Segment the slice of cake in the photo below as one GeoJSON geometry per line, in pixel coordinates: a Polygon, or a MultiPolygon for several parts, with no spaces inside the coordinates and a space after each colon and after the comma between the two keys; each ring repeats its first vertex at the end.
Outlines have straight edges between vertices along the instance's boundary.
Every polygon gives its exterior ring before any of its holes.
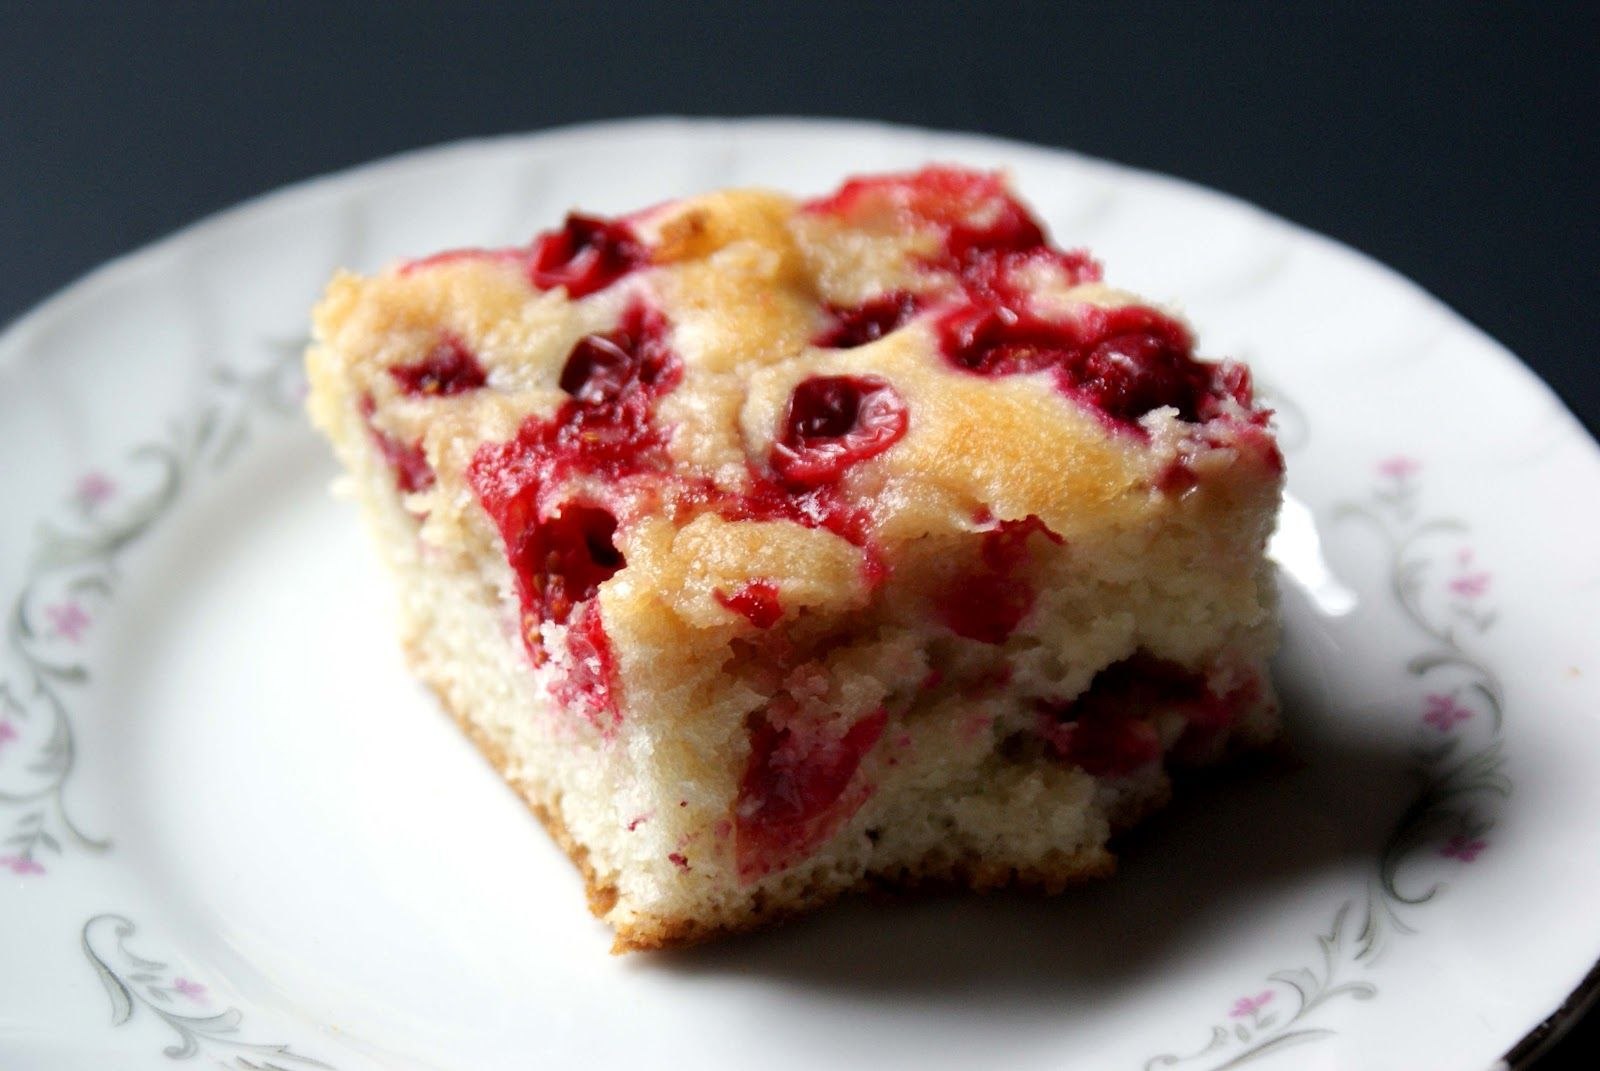
{"type": "Polygon", "coordinates": [[[1058,251],[1000,176],[941,167],[852,181],[818,201],[759,191],[716,192],[612,220],[576,214],[526,247],[444,253],[367,278],[339,275],[316,312],[309,409],[348,470],[399,588],[403,642],[412,665],[584,872],[591,908],[614,928],[619,951],[688,944],[808,909],[859,887],[930,880],[1054,889],[1113,869],[1107,839],[1166,800],[1173,763],[1204,763],[1273,738],[1278,718],[1264,662],[1275,645],[1274,585],[1263,552],[1280,497],[1283,463],[1243,366],[1196,360],[1191,332],[1178,318],[1101,283],[1099,266],[1083,253],[1058,251]]]}

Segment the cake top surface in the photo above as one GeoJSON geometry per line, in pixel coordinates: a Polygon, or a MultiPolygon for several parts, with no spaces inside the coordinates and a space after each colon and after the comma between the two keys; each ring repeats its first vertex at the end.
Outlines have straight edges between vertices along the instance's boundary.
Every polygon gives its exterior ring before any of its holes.
{"type": "Polygon", "coordinates": [[[1102,283],[1100,266],[1084,253],[1058,250],[1000,175],[932,166],[916,173],[854,179],[826,198],[803,200],[764,190],[731,190],[675,201],[612,220],[577,214],[522,248],[455,251],[397,265],[375,277],[337,276],[317,312],[312,377],[356,384],[364,417],[437,547],[474,546],[500,538],[532,620],[561,622],[605,583],[610,605],[659,603],[690,628],[747,628],[808,606],[843,609],[868,603],[900,550],[922,539],[1028,523],[1064,541],[1138,524],[1174,497],[1227,484],[1241,457],[1275,478],[1281,462],[1242,366],[1196,360],[1190,330],[1177,318],[1102,283]]]}

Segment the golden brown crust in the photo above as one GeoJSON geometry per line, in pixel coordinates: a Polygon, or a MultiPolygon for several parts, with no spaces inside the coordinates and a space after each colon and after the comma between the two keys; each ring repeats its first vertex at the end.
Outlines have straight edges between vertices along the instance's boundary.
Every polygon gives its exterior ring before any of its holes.
{"type": "Polygon", "coordinates": [[[757,892],[747,913],[740,919],[709,924],[697,919],[651,919],[619,927],[612,948],[613,954],[636,951],[656,951],[684,948],[724,937],[753,932],[781,924],[839,900],[855,897],[896,898],[954,890],[984,893],[1006,889],[1054,896],[1073,886],[1115,873],[1115,857],[1108,852],[1087,850],[1065,858],[1054,868],[1018,868],[992,863],[975,856],[944,862],[930,859],[889,872],[872,872],[862,876],[853,886],[809,889],[781,901],[757,892]]]}

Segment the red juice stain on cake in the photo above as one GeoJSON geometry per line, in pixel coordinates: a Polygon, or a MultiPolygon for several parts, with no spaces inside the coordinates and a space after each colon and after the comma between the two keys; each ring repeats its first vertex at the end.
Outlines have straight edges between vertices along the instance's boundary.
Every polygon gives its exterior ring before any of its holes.
{"type": "Polygon", "coordinates": [[[529,417],[510,441],[480,446],[468,469],[467,480],[502,536],[516,581],[524,617],[523,635],[531,658],[539,665],[544,655],[538,646],[538,625],[544,621],[564,622],[581,604],[589,603],[568,630],[570,665],[567,687],[589,693],[592,708],[614,715],[612,657],[593,597],[598,586],[625,565],[615,542],[617,520],[602,504],[559,500],[563,480],[576,474],[597,477],[609,485],[641,473],[666,471],[665,438],[652,422],[654,401],[681,381],[682,365],[668,344],[668,324],[660,313],[637,300],[625,310],[616,330],[579,340],[562,371],[561,384],[570,396],[550,419],[529,417]]]}
{"type": "Polygon", "coordinates": [[[1026,308],[1033,287],[1055,275],[1057,285],[1072,287],[1102,279],[1102,267],[1086,250],[1058,250],[1047,245],[1029,249],[972,250],[964,260],[953,266],[958,273],[962,297],[972,304],[1026,308]]]}
{"type": "Polygon", "coordinates": [[[832,321],[831,325],[813,340],[813,345],[825,348],[854,348],[877,341],[908,323],[918,312],[919,304],[915,295],[902,291],[893,291],[856,306],[827,306],[827,311],[832,321]]]}
{"type": "Polygon", "coordinates": [[[807,378],[796,386],[786,408],[779,436],[770,450],[769,465],[784,483],[799,490],[813,488],[837,482],[850,466],[880,455],[905,435],[909,422],[905,401],[892,385],[878,376],[828,376],[807,378]]]}
{"type": "Polygon", "coordinates": [[[775,726],[764,714],[754,715],[750,727],[750,754],[740,785],[734,813],[735,857],[740,880],[745,884],[797,863],[820,847],[866,801],[871,788],[848,791],[864,757],[879,740],[887,723],[887,712],[880,708],[855,721],[837,738],[775,726]]]}
{"type": "Polygon", "coordinates": [[[984,699],[1009,686],[1015,674],[1015,667],[1008,661],[962,684],[960,693],[965,697],[971,699],[984,699]]]}
{"type": "Polygon", "coordinates": [[[686,856],[680,852],[672,852],[667,855],[667,858],[674,866],[683,871],[689,871],[691,868],[686,856]]]}
{"type": "Polygon", "coordinates": [[[403,493],[414,493],[427,490],[435,484],[435,475],[427,460],[421,442],[406,443],[380,430],[375,423],[376,404],[370,395],[365,395],[360,402],[360,411],[372,439],[394,474],[397,488],[403,493]]]}
{"type": "Polygon", "coordinates": [[[570,298],[577,299],[608,287],[625,275],[649,262],[649,253],[627,222],[573,213],[568,215],[562,228],[539,235],[529,249],[529,277],[536,287],[547,290],[564,285],[570,298]]]}
{"type": "Polygon", "coordinates": [[[1024,519],[1000,522],[981,536],[979,568],[965,575],[939,598],[938,611],[941,620],[957,635],[984,643],[997,645],[1005,642],[1032,610],[1036,594],[1030,582],[1014,574],[1029,560],[1028,539],[1036,533],[1059,545],[1063,538],[1048,528],[1037,516],[1030,516],[1024,519]]]}
{"type": "Polygon", "coordinates": [[[1259,692],[1244,685],[1220,697],[1209,688],[1205,675],[1169,661],[1140,653],[1101,669],[1084,693],[1071,701],[1043,701],[1038,704],[1038,731],[1058,757],[1096,776],[1125,776],[1160,758],[1161,746],[1155,728],[1145,715],[1155,711],[1175,711],[1183,715],[1197,732],[1213,734],[1231,724],[1241,706],[1259,692]]]}
{"type": "Polygon", "coordinates": [[[923,260],[924,267],[959,273],[965,286],[982,292],[1024,265],[1047,263],[1065,276],[1068,286],[1100,279],[1100,265],[1084,251],[1060,251],[1051,247],[1042,224],[1011,193],[999,174],[946,166],[932,166],[916,172],[863,177],[847,181],[835,194],[806,203],[804,211],[838,216],[848,223],[868,229],[899,230],[910,228],[935,231],[941,236],[938,250],[923,260]]]}
{"type": "Polygon", "coordinates": [[[751,465],[748,470],[749,487],[741,492],[727,492],[707,484],[680,496],[680,504],[692,506],[707,505],[726,521],[788,521],[809,528],[829,531],[859,549],[862,554],[862,575],[869,589],[876,589],[888,578],[888,562],[872,536],[872,515],[868,509],[851,504],[834,483],[798,490],[751,465]]]}
{"type": "Polygon", "coordinates": [[[783,612],[779,590],[774,582],[763,580],[752,580],[743,584],[730,595],[717,588],[712,594],[720,605],[742,616],[758,629],[769,629],[781,619],[783,612]]]}
{"type": "Polygon", "coordinates": [[[473,353],[458,336],[447,334],[441,338],[421,361],[392,367],[388,371],[404,394],[411,396],[448,396],[460,394],[483,387],[487,381],[486,372],[473,353]]]}
{"type": "Polygon", "coordinates": [[[1207,422],[1184,438],[1175,454],[1155,477],[1155,487],[1167,495],[1180,495],[1198,485],[1199,479],[1193,468],[1194,461],[1205,451],[1222,447],[1234,449],[1242,461],[1274,475],[1282,475],[1285,469],[1283,454],[1270,430],[1271,408],[1256,405],[1250,371],[1236,362],[1223,362],[1217,370],[1212,401],[1203,413],[1207,422]],[[1225,399],[1236,401],[1238,407],[1226,412],[1225,399]]]}
{"type": "Polygon", "coordinates": [[[850,502],[833,480],[851,464],[884,451],[904,433],[903,402],[887,383],[874,377],[828,377],[821,382],[849,381],[852,385],[836,391],[830,386],[816,392],[796,388],[803,401],[786,412],[784,435],[792,438],[791,445],[775,444],[767,468],[748,463],[746,487],[730,491],[705,478],[677,480],[669,503],[675,521],[704,508],[729,521],[784,521],[833,533],[861,551],[863,579],[871,590],[883,585],[889,574],[888,561],[873,538],[873,516],[868,508],[850,502]],[[837,430],[844,433],[837,436],[818,434],[837,430]],[[819,395],[822,404],[810,408],[819,395]]]}

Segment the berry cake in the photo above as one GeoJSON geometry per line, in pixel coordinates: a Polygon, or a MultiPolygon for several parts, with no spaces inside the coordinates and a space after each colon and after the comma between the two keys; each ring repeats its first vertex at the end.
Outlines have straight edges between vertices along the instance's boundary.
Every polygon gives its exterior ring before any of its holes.
{"type": "Polygon", "coordinates": [[[1000,175],[933,166],[916,173],[858,178],[819,200],[741,189],[672,202],[614,220],[575,214],[525,247],[447,252],[366,278],[338,275],[316,311],[309,410],[337,450],[399,586],[402,638],[411,664],[584,872],[591,909],[614,928],[618,951],[689,944],[809,909],[852,889],[934,882],[1053,889],[1112,870],[1108,839],[1166,801],[1174,765],[1207,763],[1274,738],[1278,713],[1264,663],[1276,644],[1274,585],[1263,553],[1280,497],[1283,462],[1244,366],[1195,359],[1191,331],[1177,317],[1103,284],[1092,258],[1056,249],[1000,175]]]}

